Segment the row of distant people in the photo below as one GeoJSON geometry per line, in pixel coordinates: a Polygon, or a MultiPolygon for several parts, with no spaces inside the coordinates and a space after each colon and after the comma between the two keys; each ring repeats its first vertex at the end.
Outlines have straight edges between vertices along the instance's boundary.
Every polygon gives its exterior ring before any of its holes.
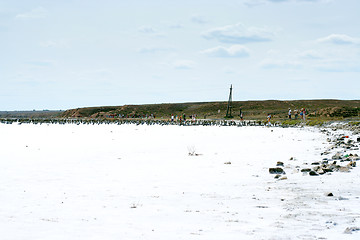
{"type": "MultiPolygon", "coordinates": [[[[171,118],[171,122],[177,121],[175,122],[181,121],[179,122],[184,121],[188,120],[186,119],[186,115],[184,113],[183,116],[181,116],[175,115],[175,117],[172,113],[171,118]]],[[[190,120],[195,121],[197,117],[197,115],[195,114],[191,115],[189,117],[190,120]]]]}
{"type": "MultiPolygon", "coordinates": [[[[300,110],[295,109],[294,111],[294,115],[295,119],[298,119],[299,114],[300,115],[300,119],[302,120],[306,120],[306,115],[307,113],[305,108],[301,108],[300,110]]],[[[288,112],[288,118],[291,119],[292,119],[292,111],[289,107],[288,112]]]]}
{"type": "MultiPolygon", "coordinates": [[[[298,119],[299,114],[300,115],[300,119],[302,120],[306,120],[306,115],[307,113],[305,108],[301,108],[300,110],[295,109],[294,111],[294,115],[295,119],[298,119]]],[[[292,111],[289,107],[288,112],[288,117],[291,121],[292,117],[292,111]]],[[[268,114],[267,119],[268,124],[270,124],[272,116],[271,114],[268,114]]]]}

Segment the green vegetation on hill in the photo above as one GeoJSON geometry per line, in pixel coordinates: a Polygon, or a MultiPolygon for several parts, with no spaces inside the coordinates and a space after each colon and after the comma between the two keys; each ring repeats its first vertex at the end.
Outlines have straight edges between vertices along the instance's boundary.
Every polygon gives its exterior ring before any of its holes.
{"type": "MultiPolygon", "coordinates": [[[[274,120],[286,120],[289,107],[294,112],[295,109],[299,110],[304,107],[307,111],[307,116],[311,119],[338,119],[359,118],[360,114],[360,100],[297,100],[289,101],[268,100],[264,101],[236,101],[232,103],[232,114],[235,119],[239,119],[240,109],[243,113],[245,119],[266,119],[267,114],[272,114],[274,120]]],[[[157,118],[169,118],[172,114],[180,116],[186,115],[187,116],[195,114],[200,118],[215,119],[223,119],[226,113],[227,102],[198,102],[196,103],[187,103],[132,105],[95,107],[72,109],[66,111],[61,114],[62,117],[108,118],[114,116],[116,117],[120,115],[131,118],[140,118],[153,114],[157,118]]]]}
{"type": "Polygon", "coordinates": [[[0,118],[41,118],[45,119],[56,118],[63,114],[63,111],[55,111],[47,110],[37,111],[33,110],[35,111],[0,111],[0,118]]]}

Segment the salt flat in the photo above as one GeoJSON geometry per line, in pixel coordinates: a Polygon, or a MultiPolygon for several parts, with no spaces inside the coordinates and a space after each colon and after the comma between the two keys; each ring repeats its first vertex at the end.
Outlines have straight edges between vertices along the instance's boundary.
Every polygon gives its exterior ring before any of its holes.
{"type": "MultiPolygon", "coordinates": [[[[337,172],[316,176],[310,176],[299,171],[303,167],[323,158],[320,154],[329,147],[328,136],[313,128],[234,127],[115,125],[0,124],[0,235],[3,240],[42,239],[173,239],[360,239],[360,233],[360,175],[359,166],[348,172],[337,172]],[[274,167],[278,161],[283,161],[287,179],[279,180],[269,173],[269,168],[274,167]],[[330,191],[334,196],[326,196],[330,191]]],[[[351,152],[359,154],[358,150],[351,152]]]]}

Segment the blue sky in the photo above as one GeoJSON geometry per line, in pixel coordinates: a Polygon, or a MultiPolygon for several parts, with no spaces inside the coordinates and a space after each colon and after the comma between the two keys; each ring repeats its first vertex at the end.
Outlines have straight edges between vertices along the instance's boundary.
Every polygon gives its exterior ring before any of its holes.
{"type": "Polygon", "coordinates": [[[30,0],[0,1],[0,110],[65,109],[89,106],[211,101],[227,101],[230,84],[233,84],[233,100],[296,99],[359,99],[360,53],[360,0],[204,0],[180,1],[158,0],[134,0],[130,1],[116,0],[64,0],[60,1],[30,0]]]}

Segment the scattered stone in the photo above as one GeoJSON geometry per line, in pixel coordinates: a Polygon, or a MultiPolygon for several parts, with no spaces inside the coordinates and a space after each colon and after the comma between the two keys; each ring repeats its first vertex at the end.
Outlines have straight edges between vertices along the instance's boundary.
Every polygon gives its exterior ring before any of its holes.
{"type": "Polygon", "coordinates": [[[318,176],[319,174],[315,171],[310,171],[309,174],[311,176],[318,176]]]}
{"type": "Polygon", "coordinates": [[[286,174],[284,170],[282,168],[278,167],[276,168],[269,168],[269,173],[272,174],[286,174]]]}
{"type": "Polygon", "coordinates": [[[322,167],[319,166],[317,166],[313,168],[313,171],[317,171],[322,167]]]}
{"type": "Polygon", "coordinates": [[[325,173],[325,171],[321,168],[319,168],[316,172],[321,175],[325,173]]]}
{"type": "Polygon", "coordinates": [[[347,227],[344,232],[346,234],[352,234],[353,232],[360,231],[360,228],[358,227],[347,227]]]}
{"type": "Polygon", "coordinates": [[[350,171],[348,167],[340,167],[339,170],[341,172],[349,172],[350,171]]]}
{"type": "Polygon", "coordinates": [[[342,159],[342,157],[341,153],[337,152],[339,153],[337,153],[334,155],[332,157],[333,160],[338,160],[342,159]]]}
{"type": "Polygon", "coordinates": [[[356,167],[356,162],[351,161],[348,165],[350,167],[356,167]]]}
{"type": "Polygon", "coordinates": [[[325,195],[328,196],[331,197],[329,196],[334,196],[333,193],[330,192],[325,195]]]}
{"type": "Polygon", "coordinates": [[[309,168],[305,168],[300,170],[302,171],[300,172],[310,172],[312,170],[309,168]]]}
{"type": "Polygon", "coordinates": [[[342,200],[348,200],[350,199],[346,198],[340,196],[340,197],[337,199],[341,201],[342,200]]]}
{"type": "Polygon", "coordinates": [[[281,177],[281,176],[282,175],[278,174],[273,178],[277,179],[281,177]]]}
{"type": "Polygon", "coordinates": [[[284,166],[284,163],[280,161],[278,161],[276,165],[277,166],[284,166]]]}
{"type": "Polygon", "coordinates": [[[279,178],[279,180],[287,180],[288,179],[287,176],[282,176],[284,177],[279,178]]]}
{"type": "Polygon", "coordinates": [[[314,162],[312,163],[310,164],[312,165],[320,165],[320,162],[314,162]]]}
{"type": "Polygon", "coordinates": [[[225,162],[224,164],[231,164],[230,160],[229,162],[225,162]]]}
{"type": "Polygon", "coordinates": [[[333,169],[330,167],[325,168],[321,169],[325,172],[323,173],[333,172],[333,169]]]}
{"type": "Polygon", "coordinates": [[[360,142],[360,137],[358,137],[357,140],[357,142],[360,142]]]}

